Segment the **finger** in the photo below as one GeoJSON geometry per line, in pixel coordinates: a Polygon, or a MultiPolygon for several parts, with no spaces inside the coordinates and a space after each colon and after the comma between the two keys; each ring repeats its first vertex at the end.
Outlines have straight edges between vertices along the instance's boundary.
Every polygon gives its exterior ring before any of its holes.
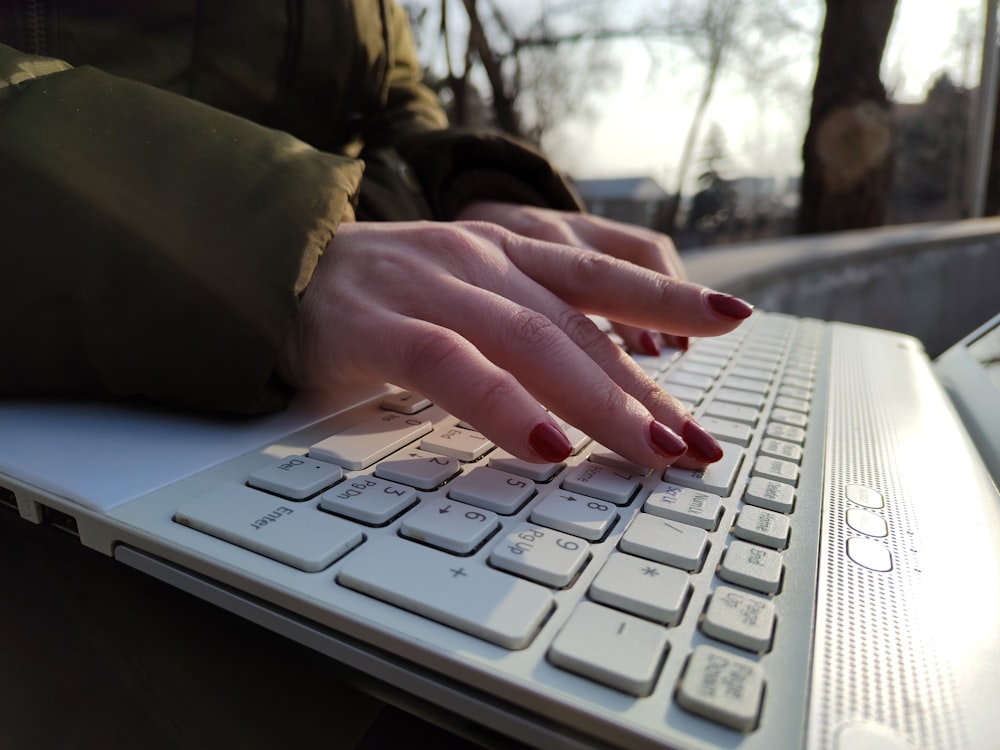
{"type": "Polygon", "coordinates": [[[584,312],[602,315],[619,323],[686,336],[704,336],[717,335],[731,330],[752,313],[752,307],[739,299],[605,255],[554,244],[540,243],[512,235],[503,235],[501,239],[508,256],[521,271],[574,307],[584,312]]]}
{"type": "MultiPolygon", "coordinates": [[[[641,367],[616,344],[592,321],[526,277],[521,284],[513,284],[503,290],[504,298],[499,302],[495,296],[478,289],[470,293],[480,296],[474,303],[477,310],[497,306],[499,316],[513,302],[512,315],[519,316],[534,326],[554,325],[572,344],[568,352],[556,351],[554,366],[577,375],[588,373],[593,379],[591,383],[620,390],[644,408],[644,413],[685,440],[689,444],[685,462],[688,467],[703,466],[722,457],[721,448],[716,440],[696,422],[681,402],[663,389],[644,372],[641,367]],[[594,364],[604,375],[604,379],[593,373],[594,364]]],[[[599,413],[596,427],[585,426],[592,413],[581,414],[579,410],[583,400],[575,393],[573,400],[567,403],[542,401],[568,421],[584,430],[604,444],[641,465],[654,466],[634,457],[629,451],[637,450],[610,427],[617,415],[610,413],[599,413]]],[[[500,342],[516,341],[516,336],[508,335],[498,336],[500,342]]],[[[479,345],[474,330],[465,334],[479,345]]],[[[535,357],[533,361],[544,365],[542,358],[535,357]]],[[[476,318],[465,316],[466,325],[476,318]]]]}
{"type": "Polygon", "coordinates": [[[685,452],[687,446],[670,425],[683,427],[690,418],[681,404],[665,393],[591,321],[549,294],[550,301],[534,307],[553,307],[553,317],[561,318],[559,326],[548,316],[515,301],[518,296],[532,296],[529,286],[505,291],[505,296],[463,284],[464,292],[442,296],[434,314],[434,322],[451,327],[481,350],[489,359],[514,376],[541,403],[612,450],[640,465],[664,468],[685,452]],[[662,419],[657,419],[632,392],[653,403],[662,419]],[[605,369],[615,372],[629,386],[627,391],[605,369]],[[657,393],[656,398],[649,398],[649,391],[657,393]]]}
{"type": "Polygon", "coordinates": [[[574,221],[574,231],[581,242],[594,249],[678,279],[686,280],[687,276],[683,265],[670,238],[662,234],[634,226],[628,226],[589,214],[586,221],[574,221]]]}
{"type": "Polygon", "coordinates": [[[689,337],[662,333],[617,323],[612,323],[612,328],[621,338],[629,352],[655,357],[663,355],[663,349],[671,349],[686,351],[689,347],[689,337]]]}
{"type": "Polygon", "coordinates": [[[522,459],[535,462],[557,462],[565,460],[572,452],[572,444],[550,415],[513,376],[488,360],[468,341],[453,331],[430,323],[396,315],[389,315],[380,330],[390,332],[376,349],[386,357],[374,366],[391,382],[420,393],[451,414],[474,425],[502,448],[522,459]]]}

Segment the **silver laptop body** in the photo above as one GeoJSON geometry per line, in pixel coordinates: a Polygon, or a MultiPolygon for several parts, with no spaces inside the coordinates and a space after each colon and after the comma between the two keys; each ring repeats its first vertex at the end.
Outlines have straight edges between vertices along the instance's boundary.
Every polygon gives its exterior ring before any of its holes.
{"type": "Polygon", "coordinates": [[[726,443],[726,459],[706,472],[646,472],[577,434],[579,450],[564,466],[530,467],[493,448],[469,425],[388,385],[348,395],[302,394],[286,412],[262,419],[220,419],[124,405],[34,400],[0,401],[0,500],[29,522],[56,524],[76,534],[84,544],[512,740],[543,748],[991,748],[1000,745],[994,716],[1000,693],[1000,317],[972,334],[931,364],[915,339],[885,331],[759,313],[732,335],[693,342],[690,352],[640,362],[726,443]]]}

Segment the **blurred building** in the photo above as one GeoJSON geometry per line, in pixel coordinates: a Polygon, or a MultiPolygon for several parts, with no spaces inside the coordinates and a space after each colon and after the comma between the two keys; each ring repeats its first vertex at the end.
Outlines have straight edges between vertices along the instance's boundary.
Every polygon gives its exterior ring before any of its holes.
{"type": "Polygon", "coordinates": [[[632,224],[653,228],[658,227],[660,217],[672,198],[656,180],[647,176],[576,180],[573,185],[587,206],[588,210],[597,215],[632,224]]]}

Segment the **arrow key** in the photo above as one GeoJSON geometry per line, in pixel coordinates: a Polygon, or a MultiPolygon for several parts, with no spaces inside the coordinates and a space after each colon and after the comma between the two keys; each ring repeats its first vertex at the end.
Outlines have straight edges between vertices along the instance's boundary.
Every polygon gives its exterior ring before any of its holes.
{"type": "Polygon", "coordinates": [[[435,498],[424,502],[405,517],[400,529],[402,536],[457,554],[470,554],[500,527],[498,516],[494,512],[445,498],[435,498]]]}

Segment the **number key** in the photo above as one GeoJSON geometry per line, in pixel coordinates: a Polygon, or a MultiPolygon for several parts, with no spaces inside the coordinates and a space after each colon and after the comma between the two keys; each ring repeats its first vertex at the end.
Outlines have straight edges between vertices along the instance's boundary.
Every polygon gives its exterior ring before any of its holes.
{"type": "Polygon", "coordinates": [[[526,523],[514,527],[511,532],[497,542],[489,557],[491,565],[515,574],[555,588],[565,587],[573,580],[589,559],[589,544],[582,539],[554,530],[526,523]]]}

